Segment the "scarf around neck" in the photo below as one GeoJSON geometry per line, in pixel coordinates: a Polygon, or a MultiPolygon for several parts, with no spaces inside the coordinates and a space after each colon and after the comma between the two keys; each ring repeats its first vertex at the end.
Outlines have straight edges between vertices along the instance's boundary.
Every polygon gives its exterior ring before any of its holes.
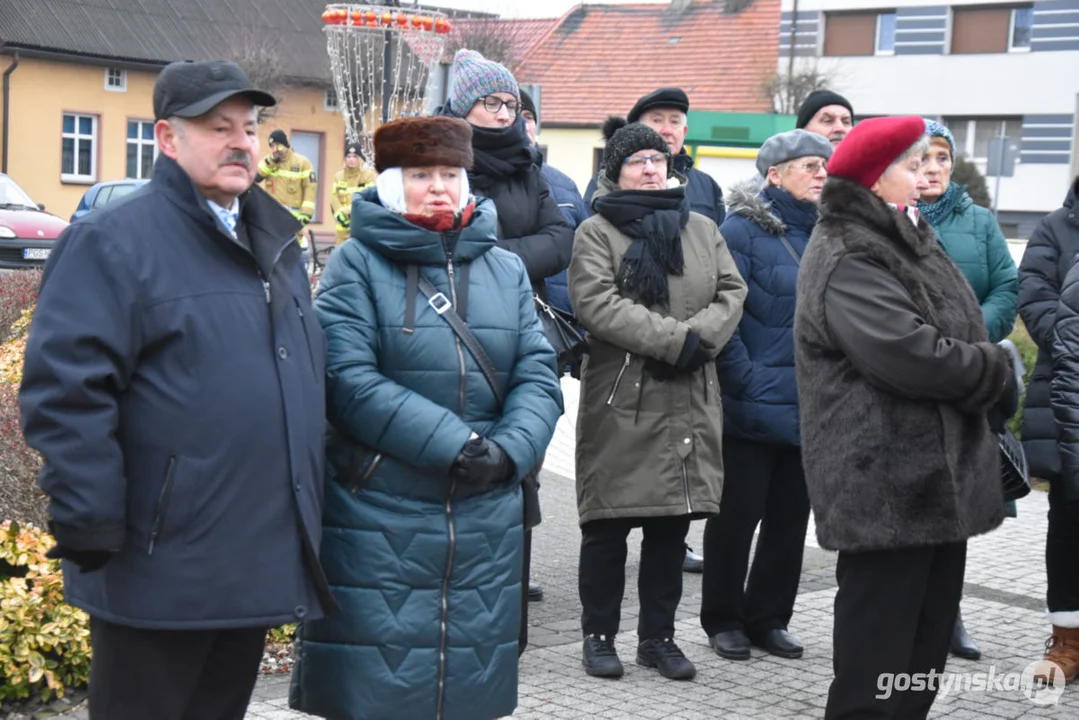
{"type": "Polygon", "coordinates": [[[682,276],[684,269],[684,259],[681,240],[681,231],[688,221],[690,208],[685,196],[685,186],[661,190],[618,190],[596,198],[593,202],[593,209],[634,240],[623,257],[615,280],[619,289],[634,297],[644,306],[665,305],[669,298],[668,276],[682,276]]]}
{"type": "Polygon", "coordinates": [[[955,208],[965,195],[966,187],[961,185],[951,182],[946,190],[937,201],[928,204],[922,202],[918,203],[919,210],[926,218],[930,225],[937,227],[955,208]]]}
{"type": "Polygon", "coordinates": [[[523,122],[516,122],[508,127],[495,129],[473,126],[473,150],[474,164],[472,169],[473,177],[478,176],[491,181],[503,180],[525,171],[535,163],[531,149],[527,145],[523,122]]]}

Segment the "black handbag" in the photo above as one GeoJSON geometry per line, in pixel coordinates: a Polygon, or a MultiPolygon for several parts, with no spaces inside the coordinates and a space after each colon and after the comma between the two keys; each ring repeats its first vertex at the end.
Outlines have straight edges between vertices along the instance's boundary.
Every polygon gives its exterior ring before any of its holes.
{"type": "Polygon", "coordinates": [[[548,341],[557,355],[560,367],[574,364],[589,351],[589,346],[584,336],[578,328],[575,320],[572,315],[550,305],[535,294],[536,312],[548,341]]]}
{"type": "MultiPolygon", "coordinates": [[[[418,288],[427,299],[432,308],[446,321],[465,347],[477,362],[501,409],[505,403],[505,393],[498,381],[494,366],[482,345],[463,319],[458,315],[447,298],[425,277],[421,274],[418,279],[418,288]]],[[[542,520],[539,502],[539,468],[529,472],[521,481],[524,519],[524,526],[527,531],[539,524],[542,520]]]]}
{"type": "Polygon", "coordinates": [[[1010,430],[1006,428],[999,436],[1002,487],[1005,501],[1014,501],[1026,496],[1031,492],[1030,480],[1027,462],[1021,442],[1015,437],[1010,430]]]}

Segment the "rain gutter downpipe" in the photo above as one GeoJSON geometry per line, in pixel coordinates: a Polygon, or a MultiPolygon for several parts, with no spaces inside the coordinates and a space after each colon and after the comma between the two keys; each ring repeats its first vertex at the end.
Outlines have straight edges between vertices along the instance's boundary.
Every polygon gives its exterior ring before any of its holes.
{"type": "Polygon", "coordinates": [[[11,64],[3,73],[3,87],[2,91],[3,99],[3,124],[2,143],[2,164],[0,164],[0,171],[7,175],[8,169],[9,145],[10,119],[10,77],[18,67],[20,62],[18,52],[13,53],[13,60],[11,64]]]}

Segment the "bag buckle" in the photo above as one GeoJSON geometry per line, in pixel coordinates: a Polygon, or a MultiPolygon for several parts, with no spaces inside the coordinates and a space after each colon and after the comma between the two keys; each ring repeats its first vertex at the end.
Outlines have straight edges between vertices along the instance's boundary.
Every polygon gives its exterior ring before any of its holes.
{"type": "Polygon", "coordinates": [[[429,298],[428,303],[433,310],[440,316],[449,311],[452,307],[452,302],[441,292],[439,292],[429,298]]]}

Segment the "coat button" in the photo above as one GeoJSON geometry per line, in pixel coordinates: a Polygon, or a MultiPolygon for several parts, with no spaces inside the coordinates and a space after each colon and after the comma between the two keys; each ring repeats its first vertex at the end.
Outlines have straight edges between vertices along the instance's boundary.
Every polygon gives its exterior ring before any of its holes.
{"type": "Polygon", "coordinates": [[[685,438],[684,440],[684,444],[688,444],[687,445],[691,443],[691,439],[689,438],[685,438]]]}
{"type": "Polygon", "coordinates": [[[287,359],[288,355],[288,350],[283,346],[278,347],[278,353],[279,357],[283,360],[287,359]]]}
{"type": "Polygon", "coordinates": [[[302,605],[297,605],[294,610],[294,614],[299,620],[305,618],[307,612],[306,607],[302,605]]]}

